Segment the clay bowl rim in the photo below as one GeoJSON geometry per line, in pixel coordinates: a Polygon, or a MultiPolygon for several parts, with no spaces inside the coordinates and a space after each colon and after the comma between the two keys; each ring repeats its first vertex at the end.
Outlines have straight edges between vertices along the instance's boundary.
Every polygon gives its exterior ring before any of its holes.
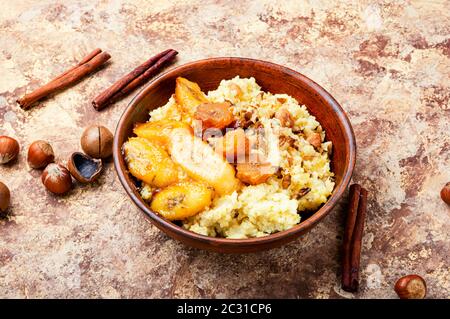
{"type": "Polygon", "coordinates": [[[257,246],[279,241],[288,238],[294,238],[311,229],[331,212],[345,192],[351,179],[356,161],[356,141],[351,124],[345,112],[340,105],[324,88],[306,76],[287,67],[270,62],[250,58],[230,57],[214,57],[190,62],[173,68],[165,72],[151,81],[141,90],[134,97],[127,106],[117,124],[114,138],[113,151],[114,165],[120,181],[128,195],[144,214],[148,218],[153,222],[159,225],[161,230],[184,237],[193,241],[202,242],[209,245],[234,247],[244,245],[253,245],[257,246]],[[164,79],[212,62],[221,62],[227,62],[236,61],[261,64],[265,66],[287,74],[305,83],[315,92],[325,99],[330,108],[338,117],[346,135],[348,136],[347,155],[343,177],[326,203],[306,220],[289,229],[261,237],[242,239],[232,239],[206,236],[189,231],[167,220],[151,210],[140,196],[134,192],[135,185],[130,185],[126,177],[128,173],[124,163],[118,158],[122,158],[121,145],[119,146],[119,136],[125,134],[125,124],[127,119],[134,111],[134,107],[147,95],[151,88],[159,85],[164,79]]]}

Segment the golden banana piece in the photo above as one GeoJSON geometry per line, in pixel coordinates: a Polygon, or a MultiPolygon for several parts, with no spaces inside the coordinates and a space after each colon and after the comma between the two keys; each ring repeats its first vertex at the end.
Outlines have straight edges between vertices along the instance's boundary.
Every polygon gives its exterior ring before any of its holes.
{"type": "Polygon", "coordinates": [[[191,116],[195,113],[197,106],[203,103],[207,103],[208,101],[207,97],[201,90],[197,83],[193,82],[181,77],[176,78],[175,99],[180,108],[185,112],[191,116]]]}
{"type": "Polygon", "coordinates": [[[234,167],[227,162],[221,155],[216,153],[211,147],[199,138],[187,133],[185,130],[173,130],[171,136],[169,146],[169,153],[171,154],[172,160],[178,164],[184,169],[188,176],[197,181],[202,181],[213,187],[219,195],[229,194],[237,190],[241,187],[241,183],[235,176],[235,172],[234,167]]]}
{"type": "Polygon", "coordinates": [[[173,120],[168,120],[164,119],[164,120],[153,121],[141,124],[136,125],[133,131],[138,137],[142,137],[161,144],[161,145],[165,145],[169,142],[170,136],[172,131],[176,129],[182,129],[193,134],[193,130],[188,124],[181,122],[173,120]]]}
{"type": "Polygon", "coordinates": [[[192,129],[189,125],[180,122],[168,120],[162,120],[142,124],[136,127],[134,131],[141,139],[147,140],[154,145],[162,144],[168,149],[171,159],[181,167],[189,177],[197,181],[204,182],[213,187],[219,195],[229,194],[240,188],[241,184],[235,176],[235,172],[234,167],[227,163],[221,155],[216,153],[210,146],[197,137],[193,136],[192,129]]]}
{"type": "Polygon", "coordinates": [[[130,173],[137,178],[152,186],[162,188],[179,181],[179,176],[181,176],[182,172],[181,168],[172,161],[168,153],[158,144],[141,137],[132,137],[123,145],[123,149],[130,173]]]}
{"type": "Polygon", "coordinates": [[[204,210],[208,206],[210,205],[213,197],[213,189],[205,184],[197,182],[185,181],[167,187],[155,195],[154,196],[151,205],[151,209],[169,220],[181,220],[194,215],[204,210]]]}

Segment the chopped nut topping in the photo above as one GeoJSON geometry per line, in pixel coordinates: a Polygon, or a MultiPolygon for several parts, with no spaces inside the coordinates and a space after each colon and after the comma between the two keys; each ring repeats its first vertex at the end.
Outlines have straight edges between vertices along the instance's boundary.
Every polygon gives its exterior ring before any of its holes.
{"type": "Polygon", "coordinates": [[[296,196],[297,198],[298,199],[308,194],[311,190],[309,187],[305,187],[307,188],[302,188],[296,196]]]}
{"type": "Polygon", "coordinates": [[[289,154],[288,158],[287,158],[289,166],[292,166],[293,162],[293,157],[289,154]]]}
{"type": "Polygon", "coordinates": [[[245,129],[251,126],[253,123],[251,120],[253,113],[252,111],[247,111],[242,117],[242,114],[239,115],[240,118],[235,121],[234,120],[233,127],[236,128],[243,128],[245,129]]]}
{"type": "Polygon", "coordinates": [[[289,136],[283,135],[282,134],[279,138],[280,146],[284,147],[285,146],[293,146],[295,142],[295,139],[289,136]]]}
{"type": "Polygon", "coordinates": [[[294,124],[294,120],[292,116],[289,111],[283,108],[284,109],[279,109],[275,114],[275,118],[278,119],[283,127],[292,127],[294,124]]]}
{"type": "Polygon", "coordinates": [[[282,178],[283,176],[281,167],[279,167],[275,173],[275,176],[278,178],[282,178]]]}
{"type": "Polygon", "coordinates": [[[257,128],[263,128],[264,126],[261,122],[257,121],[255,124],[255,128],[259,129],[257,128]]]}
{"type": "Polygon", "coordinates": [[[244,116],[245,120],[250,121],[253,115],[253,112],[251,111],[247,111],[244,116]]]}
{"type": "Polygon", "coordinates": [[[309,136],[308,136],[306,140],[315,148],[317,149],[320,148],[322,141],[321,142],[321,137],[319,133],[313,133],[309,136]]]}
{"type": "Polygon", "coordinates": [[[291,176],[289,175],[285,175],[284,177],[283,175],[282,181],[282,185],[283,189],[287,189],[290,185],[291,181],[291,176]]]}
{"type": "Polygon", "coordinates": [[[278,97],[277,100],[279,103],[284,104],[287,100],[288,99],[284,98],[278,97]]]}

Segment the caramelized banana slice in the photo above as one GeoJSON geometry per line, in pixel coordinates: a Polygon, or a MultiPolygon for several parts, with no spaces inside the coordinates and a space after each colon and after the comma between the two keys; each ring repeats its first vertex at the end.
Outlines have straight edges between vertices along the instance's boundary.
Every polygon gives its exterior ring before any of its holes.
{"type": "Polygon", "coordinates": [[[140,124],[135,127],[133,132],[138,136],[157,142],[164,145],[169,141],[172,130],[179,129],[185,130],[193,135],[193,130],[188,124],[181,122],[173,120],[165,120],[154,121],[140,124]]]}
{"type": "Polygon", "coordinates": [[[201,90],[197,83],[193,82],[181,77],[176,78],[175,99],[176,101],[183,111],[191,115],[192,116],[196,109],[196,107],[202,103],[207,103],[208,101],[207,97],[201,90]]]}
{"type": "Polygon", "coordinates": [[[212,128],[217,128],[222,129],[226,127],[234,121],[234,117],[231,111],[229,110],[230,104],[228,101],[223,103],[204,103],[199,105],[196,109],[194,116],[194,118],[202,121],[203,129],[212,128]]]}
{"type": "Polygon", "coordinates": [[[224,160],[222,156],[218,154],[207,144],[199,138],[186,133],[185,131],[179,130],[173,132],[169,148],[172,160],[181,166],[190,178],[198,181],[202,181],[213,187],[219,195],[229,194],[239,189],[241,185],[239,181],[235,176],[235,172],[234,167],[224,160]]]}
{"type": "Polygon", "coordinates": [[[182,171],[180,167],[173,162],[167,152],[159,145],[141,137],[132,137],[123,145],[123,149],[128,166],[129,172],[138,179],[152,186],[159,187],[165,187],[178,181],[182,171]]]}
{"type": "Polygon", "coordinates": [[[155,195],[154,196],[151,205],[151,209],[170,220],[181,220],[194,215],[200,212],[210,205],[213,197],[213,189],[205,184],[197,182],[189,182],[181,182],[167,187],[155,195]]]}
{"type": "Polygon", "coordinates": [[[266,182],[271,176],[275,174],[276,170],[270,163],[238,163],[236,169],[237,167],[237,178],[246,183],[253,185],[255,185],[266,182]]]}

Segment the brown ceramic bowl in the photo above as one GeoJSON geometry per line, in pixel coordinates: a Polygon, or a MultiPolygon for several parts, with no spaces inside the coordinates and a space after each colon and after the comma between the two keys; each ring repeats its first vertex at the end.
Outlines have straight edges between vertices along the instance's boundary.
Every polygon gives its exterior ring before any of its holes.
{"type": "Polygon", "coordinates": [[[355,163],[356,152],[355,137],[350,123],[344,111],[334,98],[320,86],[305,76],[288,68],[271,63],[257,60],[241,58],[212,58],[189,63],[170,70],[147,85],[132,101],[123,114],[118,124],[115,135],[113,153],[115,166],[120,180],[126,191],[136,205],[141,209],[154,225],[171,237],[191,246],[220,252],[235,253],[241,253],[252,252],[271,248],[282,245],[300,236],[309,230],[329,213],[343,195],[350,181],[355,163]],[[127,171],[127,167],[121,152],[122,145],[131,135],[134,123],[147,121],[149,117],[149,111],[165,104],[174,92],[176,77],[181,76],[198,83],[203,91],[216,89],[222,79],[229,79],[237,75],[244,77],[254,77],[263,90],[273,93],[286,93],[297,99],[300,104],[306,105],[311,114],[315,116],[325,130],[327,140],[331,140],[333,144],[332,161],[331,167],[335,175],[336,186],[328,201],[316,212],[306,219],[302,219],[301,223],[290,229],[267,236],[249,239],[231,239],[207,237],[184,229],[155,213],[150,208],[141,198],[133,179],[127,171]]]}

